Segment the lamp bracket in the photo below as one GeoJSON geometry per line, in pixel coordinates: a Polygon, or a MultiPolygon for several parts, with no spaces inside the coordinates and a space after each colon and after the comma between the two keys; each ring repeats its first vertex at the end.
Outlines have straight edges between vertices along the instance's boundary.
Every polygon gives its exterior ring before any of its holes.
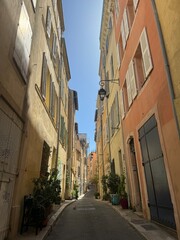
{"type": "Polygon", "coordinates": [[[110,82],[114,83],[119,84],[119,79],[106,79],[104,80],[100,80],[99,84],[100,86],[104,86],[104,82],[110,82]]]}

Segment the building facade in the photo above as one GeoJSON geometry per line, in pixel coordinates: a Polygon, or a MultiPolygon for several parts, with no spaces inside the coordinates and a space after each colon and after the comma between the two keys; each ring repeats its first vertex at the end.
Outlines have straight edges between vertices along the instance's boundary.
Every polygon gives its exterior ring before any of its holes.
{"type": "Polygon", "coordinates": [[[101,88],[105,89],[106,94],[104,99],[97,99],[97,112],[95,117],[96,121],[96,141],[98,142],[97,147],[97,157],[99,162],[100,184],[100,192],[102,197],[102,188],[101,183],[102,175],[108,175],[111,171],[119,175],[123,174],[126,170],[125,165],[123,158],[124,153],[123,144],[122,131],[120,119],[120,109],[119,86],[119,72],[120,62],[119,55],[117,51],[118,46],[116,43],[114,22],[113,11],[114,1],[104,1],[103,8],[102,18],[101,22],[100,39],[100,61],[99,68],[100,82],[101,88]]]}
{"type": "MultiPolygon", "coordinates": [[[[142,212],[145,218],[150,219],[170,228],[175,229],[179,235],[179,186],[178,187],[179,163],[178,159],[180,148],[178,121],[178,71],[176,65],[178,62],[173,53],[177,52],[179,35],[174,38],[175,46],[170,43],[170,33],[174,30],[173,22],[178,23],[178,16],[171,12],[168,4],[160,3],[162,1],[123,0],[125,1],[114,0],[116,1],[104,1],[101,31],[101,36],[103,31],[106,37],[106,43],[103,49],[106,53],[106,61],[109,53],[117,52],[119,63],[118,73],[113,75],[111,69],[111,74],[105,75],[100,74],[102,80],[104,76],[109,80],[119,78],[119,89],[118,93],[120,112],[120,118],[123,140],[119,137],[115,140],[116,144],[122,141],[122,148],[124,151],[123,159],[127,175],[126,181],[127,185],[129,200],[129,204],[134,210],[142,212]],[[115,40],[115,44],[110,44],[107,32],[111,27],[107,22],[103,30],[103,20],[108,13],[112,18],[112,30],[114,27],[115,40]],[[165,41],[173,78],[171,83],[168,75],[168,71],[161,36],[164,34],[165,41]],[[162,31],[158,26],[156,11],[154,2],[156,2],[160,20],[162,31]],[[173,99],[172,90],[173,85],[175,94],[173,99]],[[162,16],[167,7],[166,16],[162,16]],[[107,5],[110,9],[105,11],[107,5]],[[171,62],[172,55],[174,57],[171,62]]],[[[112,65],[116,70],[116,64],[113,58],[112,65]]],[[[100,142],[97,141],[97,149],[100,149],[100,142]]],[[[111,94],[111,90],[108,100],[110,102],[111,94]]],[[[103,134],[107,131],[102,128],[103,134]]],[[[172,9],[178,4],[176,2],[172,9]]],[[[106,66],[106,72],[108,72],[108,67],[106,66]]],[[[110,120],[110,127],[113,121],[110,120]]],[[[96,139],[99,139],[97,132],[96,139]]],[[[103,114],[107,111],[103,109],[103,114]]],[[[100,37],[100,46],[102,41],[100,37]]],[[[115,172],[117,172],[115,163],[115,172]]],[[[108,154],[103,151],[103,154],[108,154]]]]}
{"type": "Polygon", "coordinates": [[[1,33],[0,43],[1,47],[0,72],[0,160],[0,220],[0,239],[15,239],[16,234],[20,231],[24,196],[32,193],[33,189],[33,179],[45,173],[55,167],[59,169],[59,176],[61,179],[62,194],[64,194],[64,181],[65,177],[62,173],[66,167],[66,151],[67,143],[63,143],[61,140],[60,124],[62,127],[62,122],[60,116],[64,117],[63,128],[67,130],[67,83],[70,78],[70,75],[65,47],[65,41],[62,37],[64,26],[63,14],[61,1],[48,1],[24,0],[6,1],[2,0],[0,9],[1,19],[0,25],[1,33]]]}

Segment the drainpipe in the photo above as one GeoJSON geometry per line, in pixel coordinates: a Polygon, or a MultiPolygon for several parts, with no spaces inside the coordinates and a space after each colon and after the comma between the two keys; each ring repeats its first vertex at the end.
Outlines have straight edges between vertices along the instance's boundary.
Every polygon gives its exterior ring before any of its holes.
{"type": "Polygon", "coordinates": [[[171,74],[170,69],[169,62],[168,64],[168,59],[165,46],[164,40],[160,23],[157,11],[157,9],[156,5],[155,0],[151,0],[152,5],[156,22],[161,45],[161,47],[164,59],[164,63],[167,77],[168,85],[171,99],[173,110],[174,115],[177,129],[178,130],[179,138],[180,136],[180,126],[179,126],[176,112],[175,108],[174,103],[175,96],[173,87],[171,74]]]}

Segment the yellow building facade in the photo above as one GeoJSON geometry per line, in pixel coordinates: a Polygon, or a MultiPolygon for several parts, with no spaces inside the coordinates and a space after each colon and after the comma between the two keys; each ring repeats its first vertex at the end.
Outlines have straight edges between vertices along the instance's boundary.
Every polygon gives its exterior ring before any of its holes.
{"type": "Polygon", "coordinates": [[[59,169],[59,177],[61,181],[62,197],[64,199],[65,179],[65,172],[67,156],[67,121],[68,113],[67,109],[68,103],[68,82],[70,75],[65,46],[65,41],[62,37],[64,26],[63,14],[61,1],[51,0],[45,1],[25,0],[6,1],[2,0],[0,9],[1,19],[0,24],[1,34],[0,45],[1,43],[0,76],[0,159],[1,164],[0,169],[0,182],[1,186],[0,193],[0,239],[14,239],[21,228],[23,202],[24,196],[32,193],[33,189],[33,178],[36,178],[55,167],[59,169]],[[59,131],[63,125],[63,132],[59,131]],[[62,115],[64,121],[60,121],[62,115]],[[63,135],[63,141],[60,140],[63,135]]]}
{"type": "Polygon", "coordinates": [[[98,107],[97,116],[96,127],[97,131],[96,135],[97,141],[97,158],[99,162],[100,176],[99,175],[100,183],[100,191],[102,195],[102,187],[101,183],[102,175],[108,175],[111,171],[119,175],[120,175],[126,171],[125,162],[123,157],[124,155],[122,132],[120,118],[120,110],[119,87],[119,73],[120,61],[115,38],[114,20],[113,16],[112,11],[114,5],[114,1],[104,1],[102,17],[101,23],[100,38],[100,63],[99,68],[100,82],[101,90],[102,88],[106,91],[106,95],[103,101],[99,99],[99,95],[97,101],[97,109],[98,107]]]}

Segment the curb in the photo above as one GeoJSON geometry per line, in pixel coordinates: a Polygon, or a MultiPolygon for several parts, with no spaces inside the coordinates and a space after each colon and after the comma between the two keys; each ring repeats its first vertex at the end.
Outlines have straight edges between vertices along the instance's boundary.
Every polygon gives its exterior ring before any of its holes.
{"type": "Polygon", "coordinates": [[[65,208],[75,202],[77,200],[72,200],[71,202],[65,203],[62,205],[63,206],[58,209],[60,210],[56,210],[58,211],[50,218],[45,230],[43,235],[45,235],[40,239],[45,240],[49,234],[52,230],[57,221],[64,210],[65,208]]]}

